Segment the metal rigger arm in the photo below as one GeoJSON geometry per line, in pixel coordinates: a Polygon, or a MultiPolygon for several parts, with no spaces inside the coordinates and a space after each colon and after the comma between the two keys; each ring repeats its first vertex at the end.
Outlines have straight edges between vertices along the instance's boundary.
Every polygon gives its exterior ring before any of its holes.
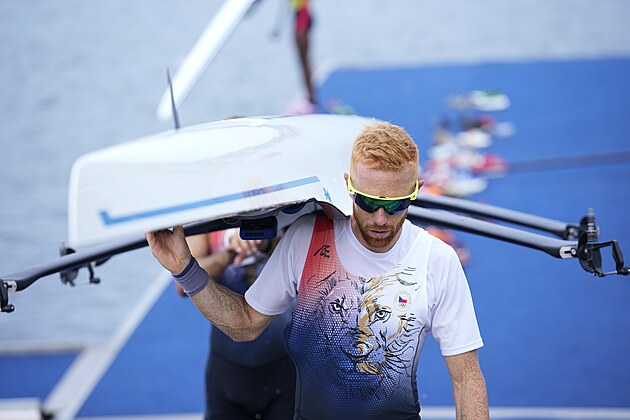
{"type": "Polygon", "coordinates": [[[598,242],[599,229],[595,222],[595,214],[591,208],[578,224],[572,224],[485,204],[462,199],[433,195],[422,195],[415,201],[409,211],[409,218],[414,221],[434,224],[539,250],[557,258],[578,258],[581,266],[585,271],[601,277],[612,274],[628,275],[630,271],[624,264],[623,254],[617,241],[598,242]],[[521,230],[469,217],[470,216],[492,219],[534,229],[553,234],[561,239],[521,230]],[[605,273],[602,268],[602,258],[600,250],[610,246],[616,270],[605,273]],[[443,211],[431,210],[438,209],[443,211]]]}
{"type": "MultiPolygon", "coordinates": [[[[84,267],[90,271],[90,283],[96,284],[101,281],[94,274],[94,267],[103,263],[113,256],[144,247],[149,245],[144,237],[136,240],[106,244],[75,252],[69,248],[61,247],[61,258],[42,263],[17,272],[1,276],[0,281],[0,312],[11,312],[15,309],[13,305],[9,304],[9,293],[24,290],[40,278],[60,272],[61,281],[65,284],[74,285],[74,280],[77,276],[79,270],[84,267]]],[[[222,219],[185,226],[184,231],[187,236],[213,231],[228,229],[235,226],[222,219]]]]}

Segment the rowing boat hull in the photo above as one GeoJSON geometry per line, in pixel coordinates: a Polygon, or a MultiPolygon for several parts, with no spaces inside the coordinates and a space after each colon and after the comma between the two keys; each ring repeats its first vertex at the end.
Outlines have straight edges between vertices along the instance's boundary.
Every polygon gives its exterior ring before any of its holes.
{"type": "Polygon", "coordinates": [[[323,115],[244,118],[220,121],[162,133],[84,155],[75,162],[70,176],[68,245],[75,247],[134,237],[145,232],[193,222],[262,213],[310,200],[330,204],[347,216],[351,213],[352,204],[346,190],[343,174],[347,172],[351,146],[358,133],[373,120],[357,116],[323,115]]]}

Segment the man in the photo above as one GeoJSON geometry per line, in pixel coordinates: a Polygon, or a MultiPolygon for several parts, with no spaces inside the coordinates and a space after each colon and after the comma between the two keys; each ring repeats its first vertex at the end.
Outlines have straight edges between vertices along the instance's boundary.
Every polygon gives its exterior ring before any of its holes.
{"type": "Polygon", "coordinates": [[[298,370],[295,419],[353,418],[372,419],[417,419],[420,411],[417,394],[416,373],[419,357],[426,336],[430,331],[439,343],[452,380],[457,418],[488,419],[488,409],[485,382],[478,364],[476,349],[482,344],[466,279],[454,250],[406,220],[407,210],[422,184],[418,179],[418,149],[404,129],[383,122],[367,127],[359,134],[353,146],[349,174],[345,174],[346,184],[354,202],[352,216],[347,220],[329,220],[322,216],[306,216],[298,219],[286,233],[258,279],[243,297],[220,286],[206,275],[191,258],[181,229],[146,234],[153,253],[163,266],[173,273],[202,313],[212,322],[235,340],[252,340],[296,299],[292,322],[286,334],[287,345],[298,370]]]}

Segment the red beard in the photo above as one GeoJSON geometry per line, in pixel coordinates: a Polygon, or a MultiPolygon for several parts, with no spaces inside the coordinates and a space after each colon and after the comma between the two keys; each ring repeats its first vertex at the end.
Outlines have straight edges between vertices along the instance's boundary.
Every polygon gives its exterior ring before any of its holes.
{"type": "Polygon", "coordinates": [[[372,225],[364,226],[357,222],[357,226],[365,242],[370,248],[377,249],[381,249],[390,245],[396,235],[400,230],[405,220],[404,216],[394,227],[386,226],[382,226],[372,225]],[[371,235],[371,230],[380,231],[389,231],[388,234],[382,237],[375,237],[371,235]]]}

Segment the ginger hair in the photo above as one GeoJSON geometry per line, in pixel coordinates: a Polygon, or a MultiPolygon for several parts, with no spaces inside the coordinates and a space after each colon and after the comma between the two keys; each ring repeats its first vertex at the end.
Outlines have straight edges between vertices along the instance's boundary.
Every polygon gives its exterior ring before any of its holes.
{"type": "Polygon", "coordinates": [[[365,127],[357,137],[352,147],[351,160],[351,169],[355,164],[362,163],[373,169],[387,171],[398,171],[410,164],[414,164],[417,172],[419,155],[417,146],[408,133],[402,128],[396,125],[389,123],[376,123],[365,127]]]}

